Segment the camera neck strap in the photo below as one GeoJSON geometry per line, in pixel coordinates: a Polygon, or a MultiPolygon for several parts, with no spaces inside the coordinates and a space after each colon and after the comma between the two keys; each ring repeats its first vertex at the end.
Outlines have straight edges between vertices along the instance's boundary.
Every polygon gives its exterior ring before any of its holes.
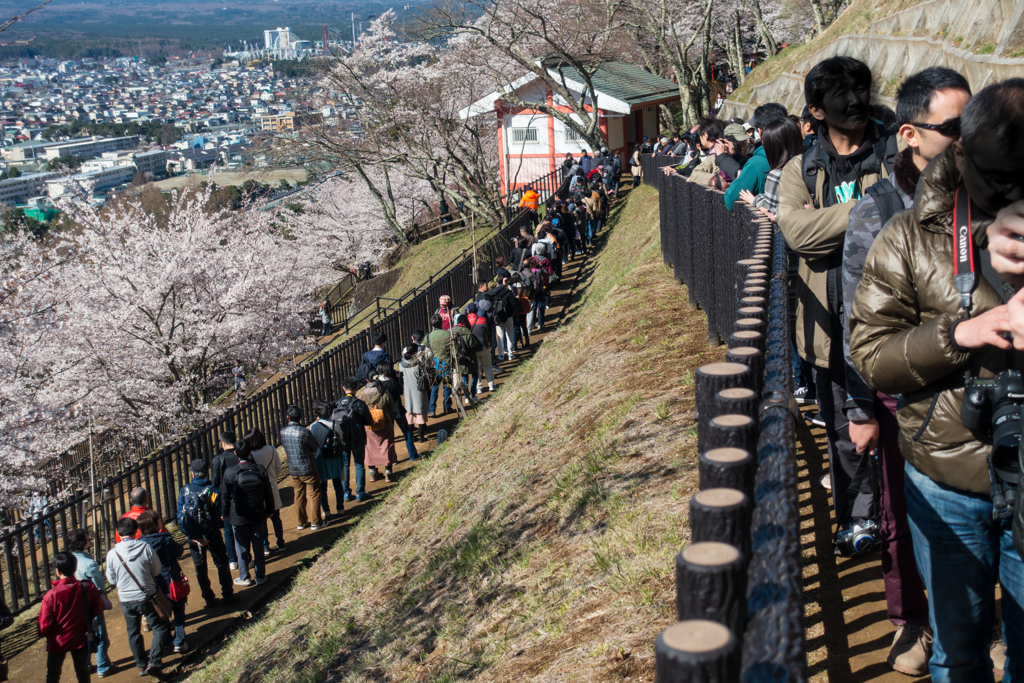
{"type": "Polygon", "coordinates": [[[973,292],[977,283],[975,254],[975,247],[973,238],[970,201],[965,186],[961,183],[955,191],[953,217],[954,247],[954,281],[961,298],[961,306],[969,319],[973,306],[973,292]]]}
{"type": "Polygon", "coordinates": [[[987,250],[977,250],[973,239],[973,220],[975,212],[965,187],[961,182],[956,191],[954,197],[954,281],[961,298],[961,305],[969,319],[973,306],[973,294],[978,282],[977,274],[979,270],[1005,304],[1017,291],[1002,279],[992,266],[990,255],[987,250]]]}

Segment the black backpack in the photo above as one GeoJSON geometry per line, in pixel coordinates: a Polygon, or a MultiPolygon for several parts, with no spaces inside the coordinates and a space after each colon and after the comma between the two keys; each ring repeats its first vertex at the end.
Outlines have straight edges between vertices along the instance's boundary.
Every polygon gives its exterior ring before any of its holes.
{"type": "MultiPolygon", "coordinates": [[[[345,396],[337,402],[335,411],[332,413],[331,420],[337,424],[342,434],[340,446],[342,451],[350,451],[355,445],[357,441],[356,436],[356,430],[361,428],[357,421],[353,415],[353,409],[356,399],[354,396],[345,396]]],[[[328,439],[332,439],[336,437],[328,435],[328,439]]],[[[324,446],[328,445],[326,438],[324,446]]]]}
{"type": "Polygon", "coordinates": [[[506,288],[501,291],[495,305],[495,316],[498,323],[503,324],[509,319],[518,313],[514,298],[510,289],[506,288]]]}
{"type": "MultiPolygon", "coordinates": [[[[324,459],[329,459],[341,457],[344,446],[344,439],[339,436],[335,428],[335,422],[332,415],[331,425],[326,434],[323,443],[318,447],[317,457],[324,459]]],[[[351,407],[349,407],[348,414],[349,421],[351,419],[351,407]]],[[[324,427],[323,423],[319,423],[324,427]]]]}
{"type": "Polygon", "coordinates": [[[256,466],[251,464],[237,466],[234,482],[234,490],[235,510],[241,512],[243,516],[257,515],[267,513],[264,496],[263,480],[256,466]]]}
{"type": "Polygon", "coordinates": [[[894,185],[891,176],[886,182],[879,181],[867,189],[865,193],[873,198],[880,213],[881,225],[884,227],[893,216],[906,210],[903,200],[894,185]]]}
{"type": "Polygon", "coordinates": [[[178,525],[188,538],[196,540],[206,538],[216,527],[209,503],[209,496],[212,487],[205,487],[200,491],[196,491],[187,485],[181,490],[182,504],[181,512],[178,517],[178,525]]]}

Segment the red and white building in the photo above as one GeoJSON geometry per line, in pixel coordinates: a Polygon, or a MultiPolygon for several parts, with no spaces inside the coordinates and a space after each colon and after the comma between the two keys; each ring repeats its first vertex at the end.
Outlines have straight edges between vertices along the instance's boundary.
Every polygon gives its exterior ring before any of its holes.
{"type": "MultiPolygon", "coordinates": [[[[557,169],[569,152],[578,159],[584,149],[592,155],[596,152],[572,130],[553,117],[540,111],[510,104],[496,91],[460,111],[462,118],[485,115],[494,116],[498,130],[501,182],[503,188],[510,193],[557,169]]],[[[653,141],[659,134],[658,105],[680,100],[677,84],[632,65],[619,62],[604,62],[592,76],[600,129],[607,147],[626,164],[635,146],[645,135],[653,141]]],[[[525,102],[545,102],[566,114],[572,111],[560,96],[534,74],[528,74],[508,86],[508,91],[514,92],[525,102]]],[[[563,65],[550,67],[548,71],[554,78],[564,82],[578,99],[584,91],[583,80],[574,68],[563,65]]],[[[588,113],[594,110],[595,104],[589,96],[584,103],[588,113]]]]}

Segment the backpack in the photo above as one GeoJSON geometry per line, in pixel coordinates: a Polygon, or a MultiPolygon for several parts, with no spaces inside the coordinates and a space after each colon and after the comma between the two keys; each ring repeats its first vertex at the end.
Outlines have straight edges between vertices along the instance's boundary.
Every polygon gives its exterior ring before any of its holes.
{"type": "MultiPolygon", "coordinates": [[[[246,514],[262,514],[266,512],[263,488],[263,480],[260,476],[258,471],[252,464],[237,468],[234,481],[235,497],[236,501],[244,501],[246,514]]],[[[240,507],[237,502],[235,506],[236,510],[240,507]]]]}
{"type": "MultiPolygon", "coordinates": [[[[802,162],[802,173],[805,185],[812,199],[813,204],[817,209],[822,207],[816,194],[816,182],[819,169],[817,162],[821,154],[820,142],[816,141],[803,155],[802,162]]],[[[874,159],[881,163],[878,172],[880,176],[884,167],[885,177],[891,176],[894,162],[899,153],[896,136],[887,132],[886,137],[875,142],[872,151],[874,159]]]]}
{"type": "Polygon", "coordinates": [[[188,538],[197,540],[204,538],[216,528],[209,501],[212,487],[206,487],[200,491],[196,491],[189,486],[184,486],[181,492],[182,500],[182,507],[178,519],[179,527],[188,538]]]}
{"type": "Polygon", "coordinates": [[[387,425],[387,414],[382,408],[378,407],[383,398],[387,393],[386,389],[377,382],[376,386],[378,393],[376,400],[373,404],[368,404],[369,412],[371,421],[369,426],[372,431],[382,431],[386,429],[387,425]]]}
{"type": "Polygon", "coordinates": [[[371,368],[367,360],[365,354],[361,359],[356,375],[357,382],[366,383],[371,375],[375,372],[375,368],[371,368]]]}
{"type": "Polygon", "coordinates": [[[864,194],[872,196],[880,213],[881,225],[885,226],[893,216],[906,210],[902,199],[898,191],[891,180],[887,182],[877,182],[866,190],[864,194]]]}
{"type": "MultiPolygon", "coordinates": [[[[324,459],[338,458],[342,456],[342,452],[345,448],[344,439],[340,437],[335,429],[336,422],[332,419],[329,430],[325,436],[324,441],[318,448],[317,457],[324,459]]],[[[351,420],[351,410],[350,407],[347,413],[347,417],[351,420]]],[[[326,426],[321,421],[321,425],[326,426]]]]}
{"type": "Polygon", "coordinates": [[[514,297],[509,289],[505,288],[500,294],[496,303],[495,314],[498,324],[504,324],[510,318],[514,317],[518,311],[518,307],[514,305],[514,297]]]}
{"type": "Polygon", "coordinates": [[[358,441],[356,433],[359,428],[356,420],[353,415],[353,407],[356,400],[354,396],[345,396],[337,402],[335,411],[332,413],[331,420],[337,424],[340,429],[342,436],[340,446],[343,451],[350,451],[358,441]]]}

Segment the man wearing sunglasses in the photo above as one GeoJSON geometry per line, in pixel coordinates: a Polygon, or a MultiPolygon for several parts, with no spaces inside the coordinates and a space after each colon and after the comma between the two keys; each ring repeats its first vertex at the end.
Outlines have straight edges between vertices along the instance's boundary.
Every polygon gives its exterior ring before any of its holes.
{"type": "MultiPolygon", "coordinates": [[[[1004,680],[1024,680],[1024,565],[1015,546],[1011,511],[999,503],[1013,496],[1000,466],[1007,449],[996,450],[985,431],[994,423],[990,415],[981,430],[971,431],[962,421],[966,378],[992,378],[1007,369],[1024,369],[1024,354],[1011,350],[1006,285],[988,265],[993,250],[986,233],[995,218],[1024,197],[1024,166],[1020,133],[1024,128],[1024,79],[1013,79],[984,88],[969,101],[961,116],[961,137],[923,169],[912,210],[896,215],[876,238],[868,253],[850,314],[852,359],[863,379],[877,391],[901,398],[898,411],[907,514],[918,568],[926,590],[934,639],[929,668],[934,683],[993,681],[993,662],[989,650],[995,611],[995,584],[1001,584],[1005,649],[1004,680]]],[[[936,116],[917,123],[940,126],[936,116]]],[[[1017,459],[1016,446],[1008,460],[1017,459]]]]}
{"type": "Polygon", "coordinates": [[[873,184],[851,211],[843,254],[842,277],[844,304],[844,343],[847,399],[843,409],[849,423],[850,438],[858,453],[870,455],[877,447],[879,468],[879,530],[888,617],[897,628],[887,661],[896,671],[913,676],[927,675],[932,639],[925,590],[917,569],[904,496],[904,460],[898,445],[899,428],[896,416],[897,398],[871,390],[853,367],[849,346],[849,313],[869,249],[882,228],[894,215],[912,207],[918,180],[931,159],[948,150],[959,137],[960,116],[972,93],[965,77],[947,68],[933,67],[909,77],[899,89],[896,108],[898,133],[906,146],[895,159],[892,175],[873,184]]]}

